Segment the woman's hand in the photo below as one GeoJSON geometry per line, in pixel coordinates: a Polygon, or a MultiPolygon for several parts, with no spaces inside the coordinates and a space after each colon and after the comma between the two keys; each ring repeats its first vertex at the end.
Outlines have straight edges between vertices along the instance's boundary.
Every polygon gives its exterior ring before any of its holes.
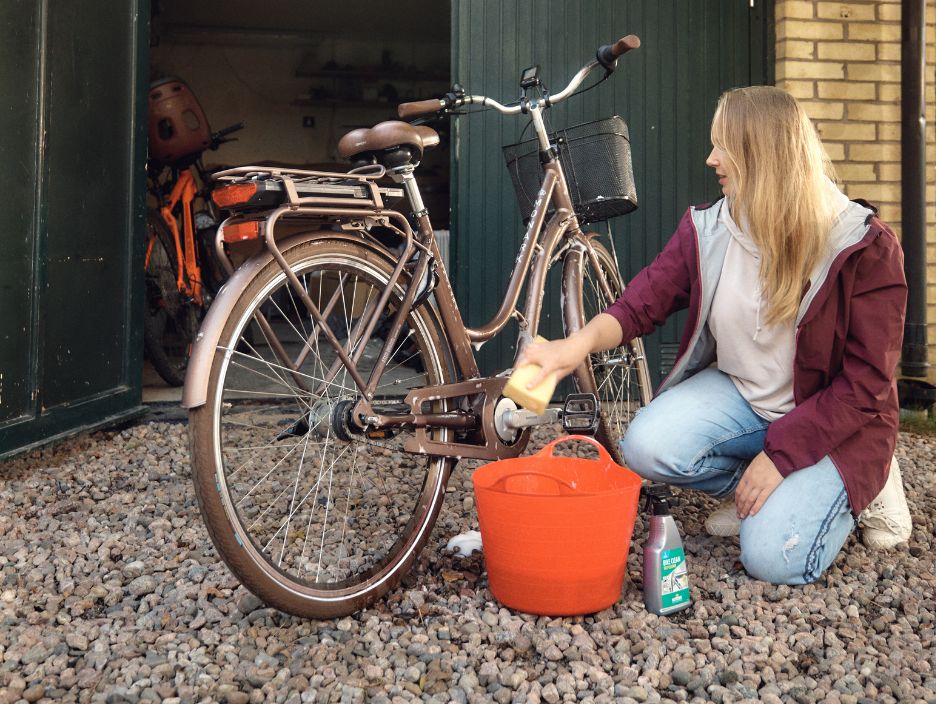
{"type": "Polygon", "coordinates": [[[542,372],[527,385],[528,390],[534,388],[550,374],[555,374],[557,382],[574,371],[585,359],[589,353],[595,353],[611,349],[621,344],[621,325],[614,317],[606,313],[601,313],[590,320],[585,326],[564,339],[539,343],[534,342],[525,347],[515,367],[530,363],[538,364],[542,372]]]}
{"type": "Polygon", "coordinates": [[[517,363],[517,367],[532,363],[541,366],[541,372],[527,385],[527,389],[533,389],[547,377],[551,374],[555,374],[557,382],[574,371],[583,361],[590,352],[590,346],[583,336],[573,335],[568,338],[543,342],[533,342],[527,346],[517,363]]]}
{"type": "Polygon", "coordinates": [[[783,480],[782,476],[766,453],[761,451],[751,462],[745,471],[736,489],[735,500],[738,518],[742,519],[754,515],[759,511],[769,496],[783,480]]]}

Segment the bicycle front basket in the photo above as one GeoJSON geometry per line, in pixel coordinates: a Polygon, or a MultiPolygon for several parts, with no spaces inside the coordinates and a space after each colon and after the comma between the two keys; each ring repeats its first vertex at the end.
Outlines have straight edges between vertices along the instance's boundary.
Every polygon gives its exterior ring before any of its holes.
{"type": "MultiPolygon", "coordinates": [[[[628,129],[621,116],[608,118],[557,131],[550,135],[550,142],[559,146],[560,162],[568,182],[575,212],[580,224],[603,221],[633,211],[637,206],[628,129]]],[[[505,159],[514,187],[523,220],[528,221],[541,185],[543,173],[538,154],[538,141],[534,139],[503,147],[505,159]]]]}

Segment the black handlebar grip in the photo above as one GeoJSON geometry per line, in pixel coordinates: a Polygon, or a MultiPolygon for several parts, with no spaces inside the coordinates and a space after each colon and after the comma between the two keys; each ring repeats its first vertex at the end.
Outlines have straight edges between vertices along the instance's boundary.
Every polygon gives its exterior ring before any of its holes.
{"type": "Polygon", "coordinates": [[[606,68],[611,68],[618,58],[629,51],[640,47],[641,43],[639,38],[635,35],[627,35],[611,45],[605,45],[600,47],[597,52],[596,57],[600,64],[606,68]]]}
{"type": "Polygon", "coordinates": [[[422,115],[435,113],[447,107],[445,101],[440,99],[429,99],[429,100],[401,103],[398,107],[398,115],[401,119],[405,119],[422,115]]]}
{"type": "Polygon", "coordinates": [[[244,128],[244,122],[240,122],[235,124],[228,127],[222,129],[216,133],[216,137],[223,137],[227,135],[240,130],[244,128]]]}

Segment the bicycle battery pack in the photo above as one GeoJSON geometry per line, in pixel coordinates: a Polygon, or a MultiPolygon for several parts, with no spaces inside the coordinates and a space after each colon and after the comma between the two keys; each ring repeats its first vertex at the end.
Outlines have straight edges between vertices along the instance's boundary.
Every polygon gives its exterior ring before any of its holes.
{"type": "MultiPolygon", "coordinates": [[[[212,190],[212,198],[218,206],[235,212],[245,212],[277,208],[290,202],[284,182],[280,179],[259,175],[255,177],[226,183],[212,190]]],[[[342,178],[343,174],[336,174],[334,179],[325,179],[313,178],[292,180],[297,196],[307,205],[340,205],[359,200],[372,200],[372,195],[369,185],[357,179],[342,178]]],[[[378,187],[378,191],[383,199],[394,199],[403,197],[403,190],[398,188],[378,187]]]]}

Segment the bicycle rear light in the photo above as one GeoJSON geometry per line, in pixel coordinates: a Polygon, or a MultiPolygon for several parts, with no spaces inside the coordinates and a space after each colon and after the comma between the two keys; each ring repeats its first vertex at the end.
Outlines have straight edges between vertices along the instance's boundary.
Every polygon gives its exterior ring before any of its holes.
{"type": "Polygon", "coordinates": [[[248,221],[246,222],[226,224],[223,230],[223,238],[226,243],[233,243],[260,238],[262,224],[258,221],[248,221]]]}
{"type": "Polygon", "coordinates": [[[257,192],[257,183],[250,183],[248,184],[235,184],[216,188],[212,193],[212,199],[219,207],[228,208],[248,202],[253,195],[257,192]]]}

